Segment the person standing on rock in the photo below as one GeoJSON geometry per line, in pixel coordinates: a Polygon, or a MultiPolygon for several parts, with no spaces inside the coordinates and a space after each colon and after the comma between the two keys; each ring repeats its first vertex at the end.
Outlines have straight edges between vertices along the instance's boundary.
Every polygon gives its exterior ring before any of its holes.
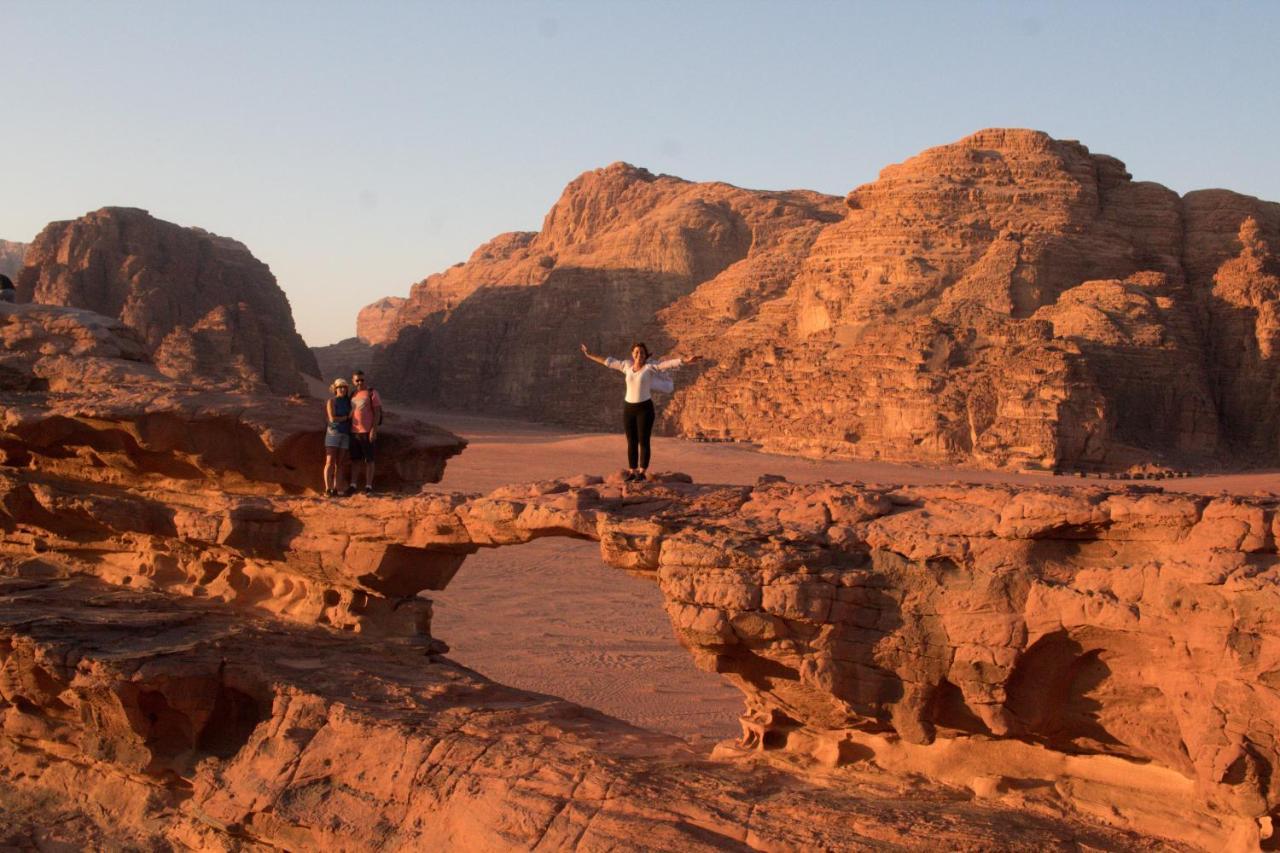
{"type": "Polygon", "coordinates": [[[325,446],[326,456],[324,468],[325,495],[332,497],[338,496],[338,481],[349,451],[352,404],[350,397],[350,386],[344,378],[338,378],[330,385],[333,396],[326,403],[327,424],[325,435],[325,446]]]}
{"type": "Polygon", "coordinates": [[[363,371],[355,370],[351,379],[355,390],[351,400],[352,409],[351,428],[351,450],[352,470],[347,495],[356,494],[358,478],[357,466],[361,464],[364,470],[365,494],[372,494],[377,433],[383,412],[382,403],[377,391],[367,384],[363,371]]]}
{"type": "Polygon", "coordinates": [[[624,481],[644,481],[650,461],[651,432],[656,418],[651,393],[655,386],[655,380],[663,381],[660,371],[677,368],[698,361],[700,356],[678,357],[655,361],[651,360],[649,350],[644,343],[633,344],[630,361],[591,354],[584,342],[581,346],[582,353],[593,361],[623,373],[626,384],[623,420],[628,449],[628,468],[624,481]]]}

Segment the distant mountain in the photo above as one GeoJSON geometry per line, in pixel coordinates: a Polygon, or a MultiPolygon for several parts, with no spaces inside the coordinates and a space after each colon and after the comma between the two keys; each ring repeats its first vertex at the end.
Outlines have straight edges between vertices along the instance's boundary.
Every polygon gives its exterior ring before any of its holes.
{"type": "Polygon", "coordinates": [[[769,450],[814,455],[972,464],[986,467],[1063,466],[1113,468],[1151,461],[1182,465],[1277,464],[1280,458],[1280,205],[1221,189],[1179,195],[1155,183],[1134,182],[1120,161],[1033,130],[993,129],[923,152],[840,199],[809,192],[766,192],[659,176],[623,163],[586,173],[570,183],[537,232],[500,234],[462,263],[416,284],[404,304],[376,303],[376,376],[386,393],[448,407],[597,427],[614,426],[622,392],[620,379],[579,356],[578,342],[621,356],[640,338],[656,352],[700,353],[708,361],[682,370],[659,424],[670,433],[756,441],[769,450]]]}
{"type": "Polygon", "coordinates": [[[0,273],[5,274],[15,279],[22,266],[24,254],[27,248],[27,244],[4,240],[0,240],[0,273]]]}

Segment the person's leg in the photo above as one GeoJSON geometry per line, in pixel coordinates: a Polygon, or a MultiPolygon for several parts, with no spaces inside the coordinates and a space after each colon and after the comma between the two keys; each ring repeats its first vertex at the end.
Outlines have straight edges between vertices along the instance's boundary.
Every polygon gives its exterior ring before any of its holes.
{"type": "Polygon", "coordinates": [[[362,453],[364,459],[365,487],[366,492],[372,492],[376,458],[375,454],[376,446],[376,442],[374,438],[368,434],[363,434],[362,453]]]}
{"type": "Polygon", "coordinates": [[[338,448],[326,447],[325,461],[324,466],[324,489],[327,494],[337,487],[333,484],[336,483],[335,458],[338,448]]]}
{"type": "Polygon", "coordinates": [[[639,422],[636,416],[638,407],[631,404],[624,404],[624,430],[627,441],[628,471],[634,471],[637,467],[639,432],[639,422]]]}
{"type": "Polygon", "coordinates": [[[355,494],[360,474],[360,470],[363,465],[362,447],[359,433],[352,433],[349,438],[350,444],[350,476],[346,490],[347,495],[355,494]]]}
{"type": "Polygon", "coordinates": [[[642,404],[639,413],[639,465],[642,475],[649,466],[651,452],[651,435],[655,419],[655,410],[651,400],[642,404]]]}

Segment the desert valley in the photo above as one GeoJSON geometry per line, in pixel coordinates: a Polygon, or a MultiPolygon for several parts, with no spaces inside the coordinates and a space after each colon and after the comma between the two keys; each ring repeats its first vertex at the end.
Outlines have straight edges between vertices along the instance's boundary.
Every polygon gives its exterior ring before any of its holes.
{"type": "Polygon", "coordinates": [[[1280,204],[1217,188],[1184,194],[1132,178],[1120,160],[1031,129],[987,129],[907,158],[843,197],[693,182],[619,162],[572,179],[537,231],[502,233],[400,297],[370,293],[352,338],[308,348],[273,272],[242,242],[117,206],[50,224],[28,243],[0,241],[0,271],[15,280],[17,302],[0,308],[0,843],[17,849],[428,850],[1265,850],[1280,842],[1280,204]],[[360,367],[387,401],[374,494],[321,495],[327,382],[360,367]],[[661,399],[650,479],[624,480],[618,382],[578,350],[624,355],[636,339],[662,354],[698,355],[661,399]]]}

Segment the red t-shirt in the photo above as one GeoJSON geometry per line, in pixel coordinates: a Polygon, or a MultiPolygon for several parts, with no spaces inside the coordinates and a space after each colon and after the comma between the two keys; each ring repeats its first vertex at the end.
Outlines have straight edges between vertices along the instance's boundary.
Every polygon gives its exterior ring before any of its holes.
{"type": "Polygon", "coordinates": [[[382,406],[380,398],[377,391],[359,390],[351,397],[352,409],[352,431],[359,433],[369,433],[377,424],[377,414],[375,409],[380,410],[382,406]]]}

